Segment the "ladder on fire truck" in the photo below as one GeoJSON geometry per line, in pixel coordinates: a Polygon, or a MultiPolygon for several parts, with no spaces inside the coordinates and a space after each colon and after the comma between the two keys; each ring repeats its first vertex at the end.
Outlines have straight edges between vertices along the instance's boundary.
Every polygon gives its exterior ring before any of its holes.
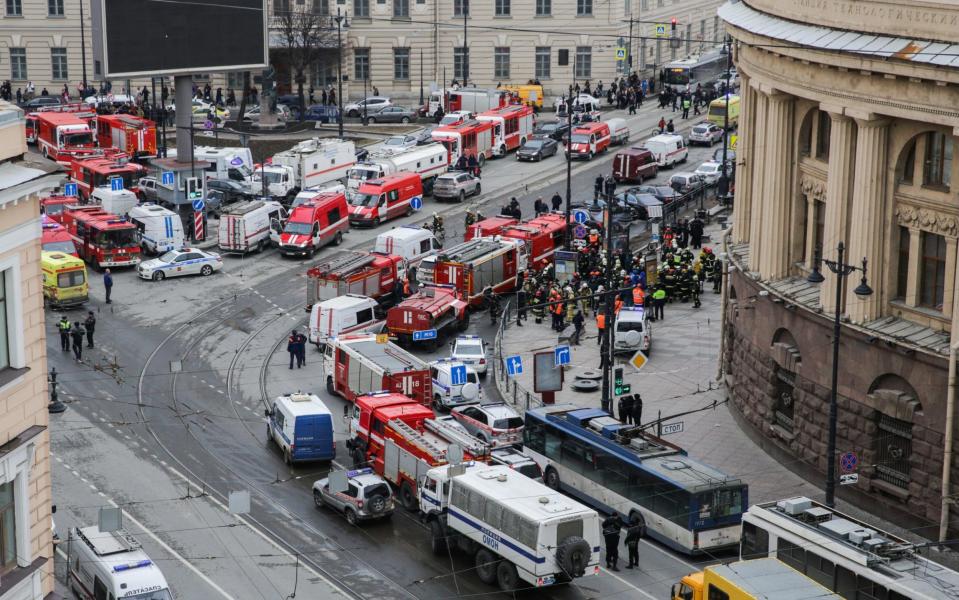
{"type": "Polygon", "coordinates": [[[451,249],[451,251],[443,253],[439,256],[439,260],[455,262],[466,263],[485,255],[502,247],[502,245],[497,241],[486,238],[476,238],[451,249]]]}
{"type": "Polygon", "coordinates": [[[459,428],[445,421],[438,419],[425,419],[424,424],[425,428],[430,431],[451,442],[458,444],[467,452],[475,458],[480,458],[489,455],[491,449],[489,445],[459,428]]]}
{"type": "Polygon", "coordinates": [[[438,446],[428,439],[414,428],[406,423],[398,419],[390,420],[388,425],[403,435],[406,440],[420,448],[421,450],[429,455],[433,462],[446,461],[446,449],[438,446]]]}
{"type": "Polygon", "coordinates": [[[317,271],[327,276],[340,277],[360,269],[370,264],[374,261],[375,257],[369,254],[365,254],[356,252],[348,252],[333,256],[329,260],[314,267],[317,271]]]}

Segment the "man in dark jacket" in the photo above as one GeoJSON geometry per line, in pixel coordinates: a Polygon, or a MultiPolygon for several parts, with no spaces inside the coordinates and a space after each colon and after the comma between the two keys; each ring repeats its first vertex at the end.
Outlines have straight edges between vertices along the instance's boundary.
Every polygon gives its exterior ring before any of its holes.
{"type": "Polygon", "coordinates": [[[297,333],[297,345],[296,349],[297,353],[296,360],[297,358],[297,368],[300,368],[305,365],[306,348],[307,340],[307,336],[301,333],[297,333]]]}
{"type": "Polygon", "coordinates": [[[563,200],[559,193],[555,192],[551,199],[552,211],[559,211],[561,206],[562,206],[563,200]]]}
{"type": "Polygon", "coordinates": [[[575,328],[574,336],[572,341],[574,345],[579,345],[584,326],[585,318],[581,310],[577,310],[572,322],[575,328]]]}
{"type": "Polygon", "coordinates": [[[618,514],[614,514],[603,521],[602,525],[602,529],[606,550],[606,567],[614,571],[619,571],[617,564],[618,562],[618,548],[620,537],[622,522],[618,514]]]}
{"type": "Polygon", "coordinates": [[[638,566],[638,546],[639,542],[644,535],[643,526],[637,519],[629,525],[625,538],[625,542],[628,552],[628,562],[627,569],[631,569],[638,566]]]}
{"type": "Polygon", "coordinates": [[[105,302],[110,305],[111,302],[111,296],[113,284],[113,280],[110,269],[106,269],[103,276],[103,282],[105,290],[105,302]]]}
{"type": "Polygon", "coordinates": [[[692,247],[697,249],[701,248],[704,229],[704,223],[700,218],[696,217],[689,223],[688,228],[691,240],[692,247]]]}
{"type": "Polygon", "coordinates": [[[88,344],[87,348],[94,348],[93,338],[95,329],[96,322],[96,318],[93,311],[88,311],[88,315],[85,320],[84,324],[86,329],[86,335],[88,344]]]}
{"type": "Polygon", "coordinates": [[[75,321],[70,333],[72,340],[72,346],[76,361],[82,361],[82,356],[83,342],[85,331],[80,321],[75,321]]]}
{"type": "Polygon", "coordinates": [[[288,338],[287,351],[289,354],[290,360],[289,365],[289,369],[293,370],[294,366],[294,362],[297,357],[297,347],[298,333],[296,330],[292,330],[290,335],[288,338]]]}

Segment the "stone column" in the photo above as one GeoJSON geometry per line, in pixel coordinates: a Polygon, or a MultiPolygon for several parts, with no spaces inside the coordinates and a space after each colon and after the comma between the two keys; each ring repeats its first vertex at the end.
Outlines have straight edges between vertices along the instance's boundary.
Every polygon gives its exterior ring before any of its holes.
{"type": "MultiPolygon", "coordinates": [[[[821,256],[834,260],[839,242],[845,242],[848,248],[849,217],[851,206],[853,174],[855,155],[855,124],[852,118],[843,115],[839,112],[828,111],[831,121],[824,229],[821,252],[821,256]]],[[[820,303],[827,314],[833,314],[835,310],[835,296],[838,277],[827,268],[820,268],[825,278],[820,290],[820,303]]],[[[820,110],[827,110],[825,106],[820,110]]]]}
{"type": "Polygon", "coordinates": [[[946,279],[944,287],[943,310],[944,317],[951,318],[955,315],[954,310],[954,290],[956,283],[956,258],[958,238],[951,236],[945,236],[946,244],[946,262],[945,269],[946,279]]]}
{"type": "Polygon", "coordinates": [[[874,293],[865,299],[858,298],[851,292],[859,283],[859,274],[851,274],[847,281],[849,291],[846,302],[847,311],[852,321],[861,323],[873,320],[880,316],[885,291],[882,287],[885,261],[883,255],[886,227],[885,223],[887,146],[888,142],[888,121],[874,118],[866,119],[856,118],[858,128],[850,238],[848,263],[858,265],[864,256],[868,261],[868,279],[874,293]]]}
{"type": "Polygon", "coordinates": [[[921,254],[921,230],[915,227],[909,226],[909,238],[910,242],[909,251],[910,262],[908,270],[906,298],[904,300],[907,305],[914,307],[919,305],[919,267],[921,254]]]}
{"type": "Polygon", "coordinates": [[[749,85],[750,79],[746,74],[741,74],[741,112],[736,153],[736,185],[737,191],[733,211],[733,239],[739,242],[749,242],[750,226],[749,227],[752,199],[752,162],[754,154],[753,149],[755,145],[753,121],[756,107],[755,92],[749,85]]]}
{"type": "Polygon", "coordinates": [[[755,114],[752,124],[752,136],[754,140],[751,150],[751,156],[750,160],[752,171],[750,190],[750,209],[747,214],[749,231],[748,239],[750,246],[749,271],[759,271],[759,258],[764,252],[762,237],[762,218],[763,208],[766,201],[764,186],[765,159],[769,141],[766,120],[768,104],[768,98],[766,94],[756,89],[752,89],[753,103],[755,107],[755,114]]]}
{"type": "Polygon", "coordinates": [[[806,194],[806,230],[805,234],[806,246],[804,249],[805,257],[805,267],[812,270],[816,256],[816,241],[815,237],[816,231],[816,197],[811,193],[806,194]]]}
{"type": "MultiPolygon", "coordinates": [[[[780,279],[788,274],[790,241],[793,234],[791,227],[791,210],[794,188],[792,173],[793,167],[792,161],[795,150],[792,137],[794,97],[774,90],[767,96],[766,141],[764,167],[770,176],[764,178],[763,193],[763,206],[761,222],[763,244],[758,262],[761,278],[768,280],[780,279]]],[[[756,251],[751,251],[751,257],[756,255],[756,251]]]]}

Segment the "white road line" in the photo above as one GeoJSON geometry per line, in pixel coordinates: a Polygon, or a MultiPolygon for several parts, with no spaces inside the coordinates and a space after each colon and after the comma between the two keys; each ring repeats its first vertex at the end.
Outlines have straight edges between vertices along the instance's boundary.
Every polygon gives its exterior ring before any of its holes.
{"type": "Polygon", "coordinates": [[[650,594],[629,582],[621,577],[610,571],[606,569],[601,567],[600,570],[616,579],[620,582],[651,600],[660,600],[660,599],[650,594]]]}

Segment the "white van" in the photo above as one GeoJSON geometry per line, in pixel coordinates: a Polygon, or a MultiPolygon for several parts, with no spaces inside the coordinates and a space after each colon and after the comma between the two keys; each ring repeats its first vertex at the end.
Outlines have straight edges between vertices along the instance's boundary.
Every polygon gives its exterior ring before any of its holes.
{"type": "Polygon", "coordinates": [[[482,390],[479,384],[479,378],[474,369],[461,362],[447,358],[433,361],[429,363],[433,387],[434,397],[433,408],[437,410],[444,409],[448,410],[454,407],[479,401],[482,397],[482,390]],[[454,384],[452,380],[452,371],[454,367],[461,367],[465,369],[465,382],[454,384]]]}
{"type": "Polygon", "coordinates": [[[309,323],[309,342],[315,344],[319,350],[330,338],[347,333],[380,333],[385,325],[385,319],[378,319],[376,314],[377,302],[365,296],[353,294],[346,294],[312,305],[309,323]]]}
{"type": "Polygon", "coordinates": [[[122,216],[127,215],[131,208],[137,205],[139,200],[135,193],[128,189],[116,190],[112,190],[108,185],[94,188],[91,194],[91,203],[101,205],[105,211],[115,215],[122,216]]]}
{"type": "Polygon", "coordinates": [[[610,130],[611,138],[611,144],[616,145],[621,145],[625,144],[629,141],[630,131],[624,118],[609,118],[606,122],[610,130]]]}
{"type": "Polygon", "coordinates": [[[181,218],[178,214],[168,209],[153,203],[144,203],[130,209],[128,216],[130,221],[136,226],[142,250],[148,254],[161,254],[171,250],[176,250],[182,248],[185,242],[185,237],[181,218]]]}
{"type": "Polygon", "coordinates": [[[136,597],[152,600],[172,600],[173,596],[165,579],[159,568],[142,549],[140,543],[124,530],[102,533],[96,525],[82,528],[74,528],[70,530],[67,555],[69,559],[69,579],[71,590],[76,598],[104,600],[136,597]]]}
{"type": "Polygon", "coordinates": [[[634,307],[622,306],[616,318],[614,326],[614,352],[628,352],[633,353],[638,350],[642,350],[647,356],[651,350],[652,335],[650,323],[643,307],[636,306],[634,307]]]}
{"type": "Polygon", "coordinates": [[[253,164],[251,149],[243,147],[223,147],[195,146],[194,151],[195,160],[209,161],[210,165],[205,171],[206,179],[231,179],[247,186],[251,185],[253,172],[252,168],[253,164]]]}
{"type": "Polygon", "coordinates": [[[260,251],[272,243],[278,245],[283,228],[288,216],[282,205],[275,201],[256,200],[237,203],[221,211],[218,235],[218,245],[222,251],[244,253],[254,251],[260,251]]]}
{"type": "Polygon", "coordinates": [[[438,241],[431,231],[412,225],[404,225],[379,234],[375,241],[374,252],[396,255],[402,257],[407,266],[416,265],[426,257],[434,254],[442,248],[442,244],[438,241]]]}
{"type": "Polygon", "coordinates": [[[688,149],[682,136],[677,134],[671,134],[667,133],[654,136],[649,139],[642,145],[652,153],[653,157],[660,168],[672,167],[679,163],[686,162],[688,155],[688,149]]]}

